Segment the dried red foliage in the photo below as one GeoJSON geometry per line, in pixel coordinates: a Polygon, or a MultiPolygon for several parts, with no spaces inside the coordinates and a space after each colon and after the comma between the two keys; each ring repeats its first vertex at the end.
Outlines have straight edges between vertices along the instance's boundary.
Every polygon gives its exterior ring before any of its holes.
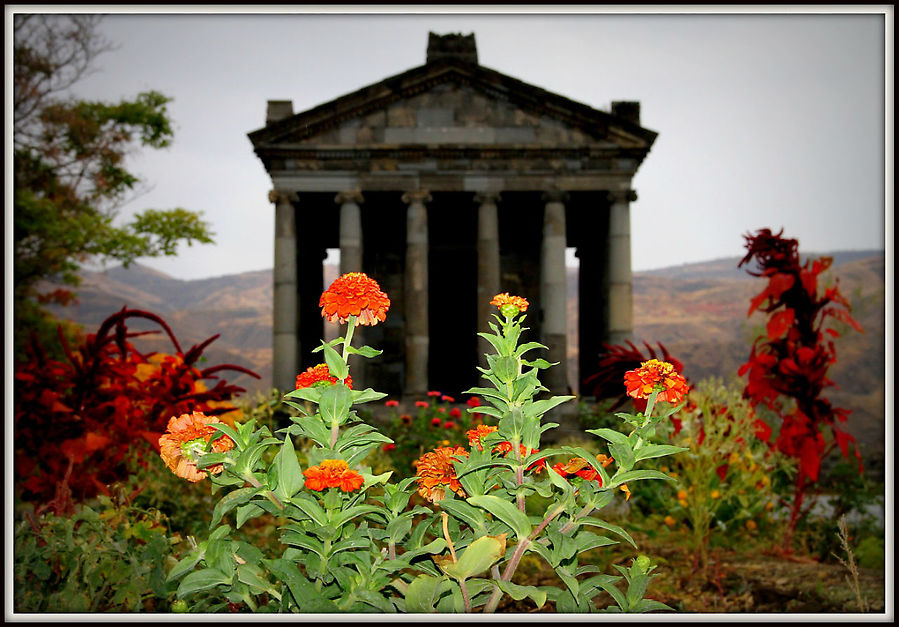
{"type": "MultiPolygon", "coordinates": [[[[246,390],[220,379],[208,390],[202,380],[216,380],[223,369],[242,372],[258,378],[257,374],[240,366],[225,364],[200,369],[196,365],[204,349],[219,336],[215,335],[184,352],[168,325],[158,316],[149,312],[124,308],[109,317],[76,348],[70,347],[60,328],[58,334],[65,356],[64,362],[51,359],[36,339],[32,338],[28,360],[15,364],[14,397],[14,422],[15,478],[24,498],[48,501],[57,493],[61,482],[77,500],[108,492],[108,485],[127,477],[127,457],[133,445],[148,441],[158,454],[158,441],[171,417],[198,410],[212,417],[235,410],[230,398],[246,390]],[[125,323],[128,318],[142,318],[158,324],[167,335],[174,347],[174,354],[140,353],[130,341],[134,338],[160,331],[130,332],[125,323]]],[[[139,445],[135,452],[141,464],[147,466],[139,445]]]]}
{"type": "MultiPolygon", "coordinates": [[[[848,459],[850,445],[855,439],[839,426],[847,420],[850,411],[833,406],[821,393],[835,383],[827,377],[828,369],[837,361],[833,339],[840,334],[831,324],[840,320],[861,333],[863,329],[850,315],[850,305],[835,285],[819,293],[817,277],[832,264],[832,258],[824,257],[800,263],[797,240],[782,237],[783,230],[776,234],[767,228],[745,236],[747,253],[737,267],[755,261],[757,269],[748,273],[768,280],[766,287],[751,300],[748,316],[757,310],[768,314],[765,337],[759,338],[752,347],[748,361],[739,369],[739,375],[749,374],[744,394],[754,406],[763,404],[776,413],[781,421],[778,437],[772,446],[798,460],[799,466],[791,524],[795,526],[806,485],[818,480],[821,462],[836,445],[848,459]],[[833,437],[829,444],[825,437],[828,430],[833,437]],[[795,401],[790,410],[785,400],[795,401]]],[[[855,445],[855,454],[862,472],[861,456],[855,445]]]]}

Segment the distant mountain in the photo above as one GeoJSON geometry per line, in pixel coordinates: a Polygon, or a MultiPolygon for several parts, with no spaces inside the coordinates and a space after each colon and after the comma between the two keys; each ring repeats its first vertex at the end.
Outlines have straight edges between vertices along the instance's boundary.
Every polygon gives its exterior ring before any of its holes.
{"type": "MultiPolygon", "coordinates": [[[[266,270],[184,282],[136,263],[127,269],[119,267],[100,272],[84,271],[76,305],[55,309],[57,315],[84,324],[89,331],[122,306],[152,311],[166,320],[185,349],[217,332],[220,336],[205,352],[209,364],[232,363],[252,369],[263,377],[258,381],[245,375],[225,377],[252,392],[268,389],[271,379],[272,328],[272,271],[266,270]]],[[[764,323],[759,314],[746,318],[750,298],[763,288],[763,282],[737,266],[740,256],[635,273],[633,283],[636,344],[646,341],[656,348],[660,342],[685,365],[685,374],[694,382],[710,376],[735,377],[738,368],[747,359],[751,342],[764,323]]],[[[834,267],[825,275],[825,281],[838,277],[841,290],[852,301],[853,313],[865,329],[864,335],[852,331],[836,341],[838,361],[832,373],[839,388],[827,392],[836,405],[853,409],[849,428],[870,453],[882,455],[884,447],[885,351],[884,251],[842,251],[828,254],[834,258],[834,267]]],[[[573,337],[577,328],[577,270],[569,268],[569,332],[573,337]]],[[[576,377],[577,351],[569,350],[569,371],[576,377]]],[[[155,350],[171,350],[166,338],[153,339],[155,350]]],[[[336,277],[337,267],[327,266],[324,270],[327,284],[336,277]]],[[[135,322],[135,329],[155,327],[135,322]]]]}

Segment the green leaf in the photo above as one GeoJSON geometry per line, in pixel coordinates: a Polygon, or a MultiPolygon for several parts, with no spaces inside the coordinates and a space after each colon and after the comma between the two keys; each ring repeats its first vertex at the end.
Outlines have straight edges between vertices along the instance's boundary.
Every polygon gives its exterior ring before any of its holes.
{"type": "Polygon", "coordinates": [[[596,526],[605,529],[622,537],[635,548],[638,546],[628,532],[621,527],[606,522],[600,519],[592,517],[586,517],[579,521],[579,525],[596,526]]]}
{"type": "Polygon", "coordinates": [[[453,499],[444,499],[438,502],[441,509],[445,510],[451,515],[469,525],[477,536],[487,535],[486,522],[486,518],[481,510],[464,501],[453,499]]]}
{"type": "Polygon", "coordinates": [[[264,591],[271,591],[271,583],[263,578],[261,570],[257,565],[249,564],[238,564],[237,569],[238,580],[241,582],[258,590],[256,593],[258,594],[264,591]]]}
{"type": "Polygon", "coordinates": [[[338,383],[324,389],[319,402],[319,407],[325,424],[330,424],[336,422],[341,425],[345,420],[353,402],[352,394],[349,389],[343,383],[338,383]]]}
{"type": "Polygon", "coordinates": [[[289,433],[295,432],[302,437],[311,439],[324,448],[329,448],[330,444],[330,432],[327,427],[323,424],[321,418],[317,416],[307,416],[295,419],[295,425],[290,426],[289,433]]]}
{"type": "Polygon", "coordinates": [[[437,565],[448,575],[460,581],[481,573],[488,569],[505,554],[506,544],[505,533],[498,536],[483,536],[473,541],[463,552],[456,562],[452,562],[452,557],[434,558],[437,565]]]}
{"type": "Polygon", "coordinates": [[[212,519],[210,523],[210,528],[217,525],[225,514],[235,507],[244,504],[257,493],[257,488],[253,487],[247,487],[233,491],[222,498],[215,506],[212,515],[212,519]]]}
{"type": "Polygon", "coordinates": [[[527,516],[513,505],[506,501],[498,497],[491,495],[470,496],[467,501],[474,506],[481,507],[485,509],[507,525],[515,532],[520,541],[526,539],[529,535],[531,531],[531,526],[527,516]]]}
{"type": "Polygon", "coordinates": [[[555,396],[549,399],[539,400],[527,405],[522,408],[526,416],[531,417],[539,416],[546,413],[553,408],[576,397],[572,396],[555,396]]]}
{"type": "Polygon", "coordinates": [[[523,344],[517,348],[514,354],[517,357],[519,357],[524,354],[524,353],[537,348],[548,350],[546,346],[537,342],[530,342],[523,344]]]}
{"type": "MultiPolygon", "coordinates": [[[[508,344],[505,339],[498,335],[483,332],[479,332],[477,335],[487,340],[491,344],[498,354],[502,354],[508,352],[506,348],[508,344]]],[[[491,327],[496,330],[495,326],[491,324],[491,327]]]]}
{"type": "Polygon", "coordinates": [[[346,351],[350,354],[357,354],[362,356],[366,358],[372,358],[380,355],[384,352],[382,350],[378,350],[368,346],[363,346],[356,348],[352,346],[348,346],[346,351]]]}
{"type": "Polygon", "coordinates": [[[202,558],[204,553],[199,550],[192,551],[177,563],[169,572],[166,578],[166,582],[172,581],[191,571],[202,558]]]}
{"type": "Polygon", "coordinates": [[[196,592],[213,588],[219,585],[231,585],[234,576],[229,576],[213,568],[207,568],[188,574],[178,587],[177,594],[177,598],[182,598],[196,592]]]}
{"type": "Polygon", "coordinates": [[[531,598],[539,609],[546,603],[546,592],[534,586],[524,586],[512,583],[507,581],[497,580],[496,583],[502,591],[508,594],[516,601],[521,600],[527,597],[531,598]]]}
{"type": "Polygon", "coordinates": [[[689,448],[669,445],[646,444],[635,451],[635,457],[637,461],[650,458],[655,458],[678,453],[689,450],[689,448]]]}
{"type": "Polygon", "coordinates": [[[305,493],[300,493],[291,499],[291,503],[305,514],[319,526],[326,526],[328,523],[327,513],[325,511],[314,498],[305,493]]]}
{"type": "Polygon", "coordinates": [[[284,394],[284,398],[288,399],[293,398],[297,398],[315,403],[316,403],[320,400],[322,388],[318,387],[306,387],[304,388],[296,389],[284,394]]]}
{"type": "Polygon", "coordinates": [[[340,612],[338,606],[331,601],[323,597],[321,591],[317,590],[314,585],[301,574],[294,562],[284,558],[271,560],[263,559],[263,564],[280,580],[287,585],[297,607],[303,612],[319,612],[323,613],[340,612]]]}
{"type": "Polygon", "coordinates": [[[620,471],[630,471],[636,460],[631,446],[631,442],[627,442],[622,444],[612,442],[608,446],[609,451],[619,467],[620,471]]]}
{"type": "Polygon", "coordinates": [[[220,423],[213,423],[208,426],[210,426],[217,431],[225,434],[233,440],[238,451],[242,450],[246,444],[245,440],[239,436],[237,432],[233,428],[226,424],[220,423]]]}
{"type": "Polygon", "coordinates": [[[410,613],[435,613],[434,603],[438,600],[438,589],[440,585],[446,579],[442,578],[433,577],[429,575],[421,574],[414,579],[409,584],[405,594],[406,611],[410,613]]]}
{"type": "Polygon", "coordinates": [[[278,472],[278,484],[275,493],[278,498],[283,501],[290,498],[300,490],[304,484],[304,479],[294,447],[289,433],[283,443],[280,450],[273,460],[273,464],[277,466],[278,472]]]}
{"type": "Polygon", "coordinates": [[[387,396],[387,394],[375,391],[370,388],[366,388],[365,390],[352,390],[353,404],[359,404],[382,399],[387,396]]]}
{"type": "Polygon", "coordinates": [[[330,524],[336,527],[340,527],[347,522],[359,516],[371,513],[378,513],[386,516],[386,511],[379,507],[370,505],[360,505],[343,510],[336,514],[330,524]]]}
{"type": "Polygon", "coordinates": [[[618,444],[628,444],[628,437],[627,435],[615,430],[607,428],[600,428],[598,429],[590,429],[585,432],[596,435],[610,442],[618,444]]]}
{"type": "Polygon", "coordinates": [[[331,375],[342,381],[348,377],[348,366],[341,355],[331,346],[323,342],[322,345],[324,352],[325,360],[331,375]]]}
{"type": "Polygon", "coordinates": [[[307,533],[303,530],[298,530],[292,527],[283,531],[280,537],[280,541],[285,544],[298,547],[317,554],[323,558],[325,557],[324,545],[319,541],[307,533]]]}
{"type": "Polygon", "coordinates": [[[608,487],[613,488],[627,482],[632,481],[651,479],[661,479],[672,482],[677,480],[664,473],[654,470],[634,470],[629,472],[617,473],[612,478],[612,482],[608,487]]]}

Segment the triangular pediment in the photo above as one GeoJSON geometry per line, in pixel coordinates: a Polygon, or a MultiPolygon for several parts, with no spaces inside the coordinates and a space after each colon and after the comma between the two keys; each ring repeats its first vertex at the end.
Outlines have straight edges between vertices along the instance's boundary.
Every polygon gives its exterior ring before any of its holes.
{"type": "Polygon", "coordinates": [[[656,137],[656,132],[643,128],[632,119],[592,108],[482,66],[449,58],[417,67],[308,110],[285,117],[249,134],[257,152],[270,148],[369,148],[383,146],[437,145],[452,146],[478,145],[501,146],[620,148],[647,152],[656,137]]]}

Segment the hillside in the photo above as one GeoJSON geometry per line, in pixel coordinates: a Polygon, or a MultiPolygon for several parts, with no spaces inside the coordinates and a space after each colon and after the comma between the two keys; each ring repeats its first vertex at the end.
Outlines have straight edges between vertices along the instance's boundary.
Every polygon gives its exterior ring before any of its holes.
{"type": "MultiPolygon", "coordinates": [[[[205,352],[209,364],[232,363],[253,369],[263,377],[258,381],[244,375],[228,378],[252,392],[266,389],[271,379],[271,349],[272,281],[268,270],[190,281],[178,280],[137,264],[126,270],[120,267],[101,272],[85,272],[77,305],[56,309],[57,314],[85,325],[89,331],[124,305],[157,313],[168,322],[185,349],[217,332],[222,334],[205,352]]],[[[685,375],[695,382],[709,376],[734,376],[749,354],[749,348],[764,319],[759,314],[747,319],[749,299],[764,286],[762,281],[737,268],[738,257],[634,273],[635,340],[656,346],[660,342],[685,365],[685,375]]],[[[849,428],[870,453],[882,455],[884,447],[885,352],[884,313],[884,256],[882,250],[829,253],[836,260],[825,283],[838,276],[841,290],[852,302],[854,314],[866,331],[862,335],[851,331],[837,341],[838,362],[831,375],[839,387],[828,394],[836,405],[853,409],[849,428]]],[[[577,270],[569,269],[569,328],[572,336],[577,328],[577,270]]],[[[171,350],[166,338],[152,340],[155,350],[171,350]]],[[[569,350],[569,369],[576,378],[577,353],[569,350]]],[[[326,280],[336,277],[336,268],[325,267],[326,280]]],[[[155,328],[151,324],[134,328],[155,328]]]]}

